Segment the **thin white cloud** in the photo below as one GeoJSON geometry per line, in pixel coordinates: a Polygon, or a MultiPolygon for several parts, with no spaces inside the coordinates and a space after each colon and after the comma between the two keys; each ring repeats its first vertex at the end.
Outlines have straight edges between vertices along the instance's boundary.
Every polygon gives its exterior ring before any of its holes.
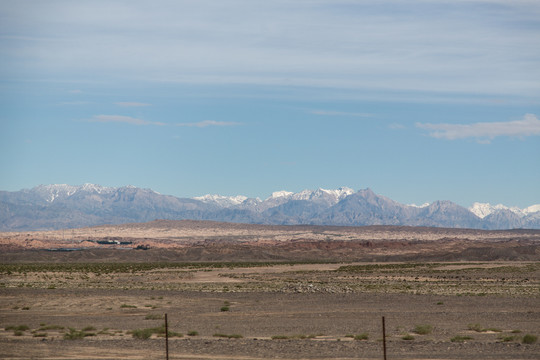
{"type": "Polygon", "coordinates": [[[394,130],[400,130],[405,128],[406,127],[402,124],[398,123],[393,123],[388,125],[388,128],[394,130]]]}
{"type": "Polygon", "coordinates": [[[148,103],[134,102],[116,102],[115,104],[122,107],[141,107],[150,106],[152,105],[148,103]]]}
{"type": "Polygon", "coordinates": [[[540,120],[533,114],[525,114],[523,118],[524,119],[506,122],[482,122],[470,124],[450,124],[444,123],[440,124],[424,123],[416,123],[416,126],[423,129],[429,130],[429,136],[436,138],[452,140],[467,138],[476,138],[479,143],[488,143],[496,137],[503,136],[515,137],[536,136],[540,135],[540,120]]]}
{"type": "Polygon", "coordinates": [[[91,122],[110,123],[123,123],[133,125],[144,125],[167,126],[190,127],[194,127],[203,128],[213,126],[221,127],[232,126],[236,126],[241,125],[241,123],[235,122],[220,121],[206,120],[198,122],[184,123],[169,123],[150,121],[145,120],[128,116],[118,115],[97,115],[87,121],[91,122]]]}
{"type": "Polygon", "coordinates": [[[153,122],[127,116],[117,115],[97,115],[88,121],[92,122],[113,123],[124,123],[134,125],[152,125],[163,126],[168,124],[160,122],[153,122]]]}
{"type": "Polygon", "coordinates": [[[54,78],[103,81],[133,79],[143,82],[170,82],[204,84],[247,85],[351,89],[384,99],[388,98],[386,91],[405,92],[404,98],[416,91],[463,101],[471,101],[467,94],[506,98],[537,98],[540,88],[537,60],[539,56],[538,38],[540,2],[531,0],[423,1],[404,2],[397,0],[374,1],[324,0],[294,2],[281,0],[262,2],[232,0],[214,1],[171,1],[166,6],[148,7],[143,1],[125,2],[96,1],[92,2],[34,2],[31,11],[25,2],[13,2],[5,7],[2,28],[11,37],[58,39],[63,41],[22,41],[15,39],[2,39],[2,67],[14,74],[58,74],[54,78]]]}
{"type": "Polygon", "coordinates": [[[371,117],[374,115],[372,114],[366,113],[346,112],[335,111],[319,110],[314,110],[310,111],[310,113],[315,115],[328,116],[338,116],[359,117],[371,117]]]}
{"type": "Polygon", "coordinates": [[[235,122],[218,121],[208,120],[204,120],[204,121],[188,123],[179,123],[175,124],[176,126],[193,127],[198,127],[200,128],[212,126],[217,126],[221,127],[230,126],[236,126],[241,125],[241,123],[235,122]]]}

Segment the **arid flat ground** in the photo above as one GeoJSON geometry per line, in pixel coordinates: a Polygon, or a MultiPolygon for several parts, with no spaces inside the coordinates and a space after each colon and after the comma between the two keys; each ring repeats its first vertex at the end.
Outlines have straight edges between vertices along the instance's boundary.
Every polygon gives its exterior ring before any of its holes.
{"type": "MultiPolygon", "coordinates": [[[[169,359],[383,359],[382,317],[385,316],[388,359],[539,359],[540,342],[524,343],[524,339],[540,337],[540,268],[538,242],[539,231],[483,232],[463,230],[408,228],[350,228],[250,227],[220,224],[227,238],[207,238],[211,223],[191,223],[183,245],[170,246],[176,240],[150,237],[166,228],[162,222],[151,225],[133,225],[129,236],[110,228],[88,240],[111,238],[132,239],[132,247],[142,243],[151,245],[149,250],[128,250],[119,245],[94,246],[75,251],[47,251],[48,248],[67,248],[64,237],[49,239],[50,233],[24,235],[45,242],[45,248],[15,246],[23,234],[0,234],[4,248],[0,255],[0,359],[165,359],[163,313],[169,315],[169,359]],[[235,231],[245,233],[237,242],[235,231]],[[279,233],[283,238],[270,240],[279,233]],[[196,233],[197,225],[204,234],[196,233]],[[157,246],[169,242],[168,247],[157,246]]],[[[170,230],[178,237],[182,226],[170,230]]]]}

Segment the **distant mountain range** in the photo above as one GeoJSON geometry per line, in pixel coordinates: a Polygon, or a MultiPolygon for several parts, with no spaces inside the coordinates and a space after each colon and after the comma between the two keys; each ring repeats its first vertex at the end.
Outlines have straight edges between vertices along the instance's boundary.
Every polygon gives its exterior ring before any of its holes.
{"type": "Polygon", "coordinates": [[[438,227],[488,229],[510,229],[519,228],[540,229],[540,205],[533,205],[524,209],[495,205],[476,203],[468,209],[449,201],[438,201],[420,206],[402,204],[375,193],[369,189],[357,191],[344,187],[334,190],[306,190],[296,193],[284,191],[275,192],[265,200],[240,196],[229,197],[217,195],[208,195],[192,198],[181,198],[160,194],[152,190],[130,186],[115,188],[86,184],[81,186],[61,185],[41,185],[34,188],[14,192],[0,191],[0,231],[13,231],[43,230],[149,221],[157,219],[185,219],[264,224],[287,225],[303,224],[352,226],[375,225],[429,226],[438,227]]]}

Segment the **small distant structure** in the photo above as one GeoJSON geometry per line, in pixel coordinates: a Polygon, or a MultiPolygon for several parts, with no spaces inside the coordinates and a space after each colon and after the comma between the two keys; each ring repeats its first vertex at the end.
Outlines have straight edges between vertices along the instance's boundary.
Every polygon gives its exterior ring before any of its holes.
{"type": "Polygon", "coordinates": [[[116,240],[98,240],[97,243],[101,245],[120,245],[121,243],[120,241],[116,240]]]}

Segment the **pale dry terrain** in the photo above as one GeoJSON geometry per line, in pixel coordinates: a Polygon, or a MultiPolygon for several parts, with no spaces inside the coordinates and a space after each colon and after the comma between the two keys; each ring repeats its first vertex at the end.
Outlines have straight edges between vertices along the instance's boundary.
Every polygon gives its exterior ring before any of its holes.
{"type": "Polygon", "coordinates": [[[41,232],[0,233],[0,248],[3,254],[0,259],[4,262],[61,261],[248,261],[273,260],[356,261],[473,260],[540,260],[540,230],[484,231],[480,230],[387,226],[349,227],[317,226],[274,226],[222,223],[205,221],[173,221],[158,220],[149,223],[109,226],[41,232]],[[46,254],[42,251],[48,249],[76,250],[69,253],[46,254]],[[128,251],[142,246],[150,248],[146,253],[128,251]],[[122,253],[117,251],[108,252],[112,249],[126,250],[122,253]],[[104,241],[112,242],[107,245],[97,243],[104,241]],[[27,250],[37,250],[30,254],[27,250]]]}
{"type": "Polygon", "coordinates": [[[379,227],[360,228],[316,227],[272,227],[202,222],[158,222],[50,233],[2,234],[3,251],[0,255],[0,359],[164,359],[163,314],[168,313],[171,336],[169,346],[171,359],[382,359],[382,315],[386,318],[388,359],[538,359],[540,343],[523,340],[540,336],[540,272],[538,231],[482,232],[467,230],[379,227]],[[92,242],[105,239],[132,242],[128,245],[102,245],[92,242]],[[24,244],[41,241],[44,249],[25,249],[24,244]],[[45,249],[76,247],[77,251],[50,251],[45,249]],[[133,250],[141,244],[150,245],[150,250],[133,250]],[[93,247],[79,247],[87,240],[93,247]]]}

